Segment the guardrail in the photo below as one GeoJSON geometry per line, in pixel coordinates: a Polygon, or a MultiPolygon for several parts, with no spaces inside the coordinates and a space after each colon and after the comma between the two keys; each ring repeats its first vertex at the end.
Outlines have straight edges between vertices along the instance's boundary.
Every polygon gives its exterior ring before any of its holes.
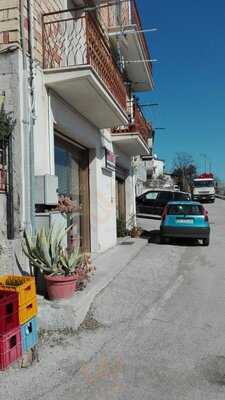
{"type": "Polygon", "coordinates": [[[220,199],[225,200],[225,196],[217,194],[216,193],[215,197],[220,199]]]}

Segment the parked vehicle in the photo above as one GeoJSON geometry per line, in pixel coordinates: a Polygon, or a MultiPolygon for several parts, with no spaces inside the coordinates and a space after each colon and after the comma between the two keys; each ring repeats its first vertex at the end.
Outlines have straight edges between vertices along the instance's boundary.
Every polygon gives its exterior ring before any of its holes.
{"type": "Polygon", "coordinates": [[[215,183],[213,174],[209,173],[210,174],[206,173],[199,176],[193,180],[192,189],[192,200],[197,201],[215,202],[215,183]]]}
{"type": "Polygon", "coordinates": [[[166,205],[170,201],[183,201],[191,199],[189,194],[185,192],[176,191],[172,190],[164,190],[149,190],[144,193],[136,199],[136,206],[137,214],[148,214],[157,215],[161,216],[166,205]]]}
{"type": "Polygon", "coordinates": [[[204,246],[208,246],[210,239],[210,230],[208,217],[208,213],[203,206],[199,202],[187,201],[182,202],[169,202],[165,208],[163,213],[162,218],[160,229],[160,235],[162,243],[166,238],[186,238],[201,239],[204,246]]]}

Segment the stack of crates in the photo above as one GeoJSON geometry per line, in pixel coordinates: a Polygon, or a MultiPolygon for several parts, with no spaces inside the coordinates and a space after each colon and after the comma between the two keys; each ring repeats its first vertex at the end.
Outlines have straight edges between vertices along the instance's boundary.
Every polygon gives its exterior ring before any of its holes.
{"type": "Polygon", "coordinates": [[[37,304],[35,280],[34,277],[26,276],[4,275],[6,276],[0,276],[0,316],[4,316],[0,318],[0,370],[6,369],[11,364],[19,358],[20,358],[23,353],[27,352],[35,346],[36,346],[38,340],[37,327],[37,304]]]}

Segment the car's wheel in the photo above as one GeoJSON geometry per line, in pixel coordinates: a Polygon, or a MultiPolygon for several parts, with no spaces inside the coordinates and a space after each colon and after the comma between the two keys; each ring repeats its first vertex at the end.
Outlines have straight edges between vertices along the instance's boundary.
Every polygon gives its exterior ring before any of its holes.
{"type": "Polygon", "coordinates": [[[204,238],[203,241],[203,246],[209,246],[210,240],[209,238],[204,238]]]}

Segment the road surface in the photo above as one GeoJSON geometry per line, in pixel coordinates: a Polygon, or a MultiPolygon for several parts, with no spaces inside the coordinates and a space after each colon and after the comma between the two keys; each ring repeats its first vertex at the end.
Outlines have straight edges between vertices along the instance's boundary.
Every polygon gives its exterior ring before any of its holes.
{"type": "Polygon", "coordinates": [[[17,374],[17,387],[11,388],[9,378],[0,388],[5,396],[8,389],[11,395],[0,398],[31,400],[37,399],[48,400],[73,400],[77,399],[88,400],[225,400],[225,201],[217,200],[215,205],[208,205],[211,227],[211,243],[208,248],[192,242],[181,241],[170,244],[160,245],[157,238],[158,220],[139,220],[140,224],[149,232],[150,242],[143,250],[97,298],[85,323],[79,334],[59,343],[52,350],[56,355],[56,361],[61,350],[61,361],[57,366],[52,362],[46,375],[46,368],[40,375],[40,367],[34,367],[28,371],[22,388],[17,374]]]}

